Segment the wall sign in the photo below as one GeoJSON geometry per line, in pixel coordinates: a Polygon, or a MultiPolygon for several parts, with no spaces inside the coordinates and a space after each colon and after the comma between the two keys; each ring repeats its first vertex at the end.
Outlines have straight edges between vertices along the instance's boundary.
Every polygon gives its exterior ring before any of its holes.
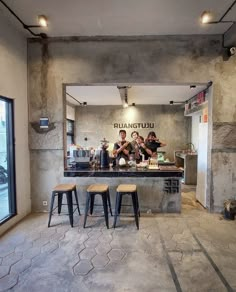
{"type": "Polygon", "coordinates": [[[114,128],[123,129],[129,129],[129,128],[133,129],[150,128],[154,128],[154,123],[148,122],[146,123],[114,123],[114,128]]]}

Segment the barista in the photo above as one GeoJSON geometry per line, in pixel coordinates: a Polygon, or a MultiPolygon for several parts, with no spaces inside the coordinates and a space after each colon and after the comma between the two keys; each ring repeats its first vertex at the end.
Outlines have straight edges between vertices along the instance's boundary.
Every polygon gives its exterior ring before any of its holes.
{"type": "Polygon", "coordinates": [[[151,157],[153,153],[152,152],[145,144],[144,142],[144,138],[142,136],[138,136],[136,142],[137,140],[137,142],[139,149],[139,154],[140,158],[139,158],[141,162],[141,158],[144,154],[144,159],[146,160],[150,157],[151,157]]]}
{"type": "Polygon", "coordinates": [[[151,131],[148,135],[145,142],[146,147],[152,151],[152,157],[158,156],[157,155],[157,148],[166,146],[167,144],[163,142],[160,141],[156,136],[155,132],[151,131]]]}
{"type": "Polygon", "coordinates": [[[130,142],[126,141],[126,131],[124,130],[120,130],[119,132],[120,140],[114,144],[113,153],[115,157],[119,160],[120,158],[124,158],[125,160],[129,160],[129,155],[132,150],[132,147],[130,142]]]}
{"type": "Polygon", "coordinates": [[[131,134],[132,139],[133,139],[131,143],[132,149],[132,153],[134,157],[135,160],[139,160],[140,159],[139,150],[139,146],[137,142],[137,138],[139,137],[139,133],[137,131],[133,131],[131,134]]]}

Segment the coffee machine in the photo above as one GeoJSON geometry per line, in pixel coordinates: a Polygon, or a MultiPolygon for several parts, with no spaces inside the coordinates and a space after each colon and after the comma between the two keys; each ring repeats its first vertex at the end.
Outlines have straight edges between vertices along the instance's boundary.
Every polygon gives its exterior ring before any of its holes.
{"type": "Polygon", "coordinates": [[[108,142],[105,138],[99,142],[101,142],[100,162],[100,167],[103,168],[109,168],[109,153],[107,149],[109,145],[108,146],[109,140],[108,142]]]}

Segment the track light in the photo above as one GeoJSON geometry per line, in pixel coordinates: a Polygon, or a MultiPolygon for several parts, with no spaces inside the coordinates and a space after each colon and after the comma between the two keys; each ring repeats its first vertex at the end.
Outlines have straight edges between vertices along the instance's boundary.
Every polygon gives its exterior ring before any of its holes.
{"type": "Polygon", "coordinates": [[[74,97],[68,93],[66,91],[66,95],[67,95],[77,102],[78,104],[79,102],[79,105],[83,106],[87,106],[87,102],[81,102],[74,97]]]}
{"type": "Polygon", "coordinates": [[[234,24],[235,22],[236,21],[223,20],[225,17],[233,7],[236,4],[236,0],[235,0],[226,11],[219,20],[215,21],[212,21],[213,17],[213,12],[209,11],[204,11],[201,15],[201,23],[204,24],[212,24],[225,23],[229,23],[234,24]]]}
{"type": "Polygon", "coordinates": [[[171,101],[169,103],[170,105],[177,104],[184,104],[185,102],[186,101],[181,102],[171,101]]]}

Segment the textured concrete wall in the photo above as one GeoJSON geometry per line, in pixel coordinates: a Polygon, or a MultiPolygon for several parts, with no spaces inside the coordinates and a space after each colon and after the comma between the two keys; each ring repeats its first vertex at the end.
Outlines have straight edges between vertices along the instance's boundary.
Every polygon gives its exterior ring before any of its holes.
{"type": "Polygon", "coordinates": [[[29,159],[28,136],[28,115],[27,92],[27,43],[25,39],[19,35],[7,20],[1,14],[0,21],[0,95],[13,99],[14,99],[15,137],[16,183],[17,207],[17,216],[8,221],[4,224],[0,226],[0,234],[1,234],[14,225],[31,211],[30,184],[29,159]]]}
{"type": "Polygon", "coordinates": [[[109,142],[114,143],[119,139],[119,128],[114,128],[114,123],[122,124],[135,123],[144,123],[142,124],[154,123],[154,128],[129,128],[125,129],[127,133],[127,140],[132,142],[131,132],[135,130],[139,132],[139,134],[145,138],[147,137],[149,131],[155,131],[160,140],[166,142],[167,146],[158,149],[161,150],[166,151],[166,155],[170,160],[174,160],[174,150],[178,149],[182,149],[186,147],[185,143],[190,142],[190,138],[191,119],[184,116],[184,111],[183,107],[166,105],[152,105],[148,106],[138,105],[140,106],[124,108],[120,106],[98,106],[76,107],[76,143],[85,147],[98,147],[101,139],[105,138],[109,140],[109,142]],[[85,136],[88,140],[84,140],[85,136]]]}
{"type": "MultiPolygon", "coordinates": [[[[234,123],[236,118],[235,94],[236,90],[235,73],[236,58],[232,57],[227,61],[223,61],[222,55],[221,36],[164,36],[153,39],[149,37],[141,39],[135,38],[108,38],[103,39],[95,38],[75,38],[44,40],[30,40],[29,45],[29,92],[30,122],[38,121],[40,116],[47,114],[51,120],[55,122],[56,128],[46,141],[45,134],[38,136],[30,126],[30,143],[31,147],[39,150],[33,154],[35,163],[45,155],[49,158],[46,148],[50,151],[54,148],[63,150],[62,128],[63,120],[63,89],[62,84],[83,84],[152,83],[188,83],[213,81],[213,88],[212,120],[209,124],[220,123],[234,123]],[[44,146],[45,141],[48,147],[44,146]],[[35,139],[38,141],[36,146],[35,139]]],[[[230,197],[235,191],[233,181],[229,183],[228,190],[224,194],[222,183],[227,179],[225,169],[232,171],[232,177],[235,177],[235,167],[228,162],[222,171],[220,179],[217,175],[221,171],[218,167],[218,162],[215,153],[209,160],[211,164],[211,171],[208,177],[208,207],[217,209],[222,207],[224,198],[230,197]]],[[[222,145],[221,149],[212,147],[214,151],[218,151],[229,157],[229,161],[235,157],[235,146],[231,140],[227,145],[227,152],[220,141],[217,142],[222,145]],[[229,143],[231,151],[229,152],[229,143]]],[[[46,183],[51,178],[37,173],[32,178],[31,184],[46,183]]],[[[38,188],[33,195],[40,202],[42,198],[40,184],[38,188]]],[[[58,174],[58,164],[52,169],[58,174]]],[[[58,178],[58,182],[63,179],[63,172],[58,178]]],[[[64,164],[61,158],[60,167],[64,164]]]]}

